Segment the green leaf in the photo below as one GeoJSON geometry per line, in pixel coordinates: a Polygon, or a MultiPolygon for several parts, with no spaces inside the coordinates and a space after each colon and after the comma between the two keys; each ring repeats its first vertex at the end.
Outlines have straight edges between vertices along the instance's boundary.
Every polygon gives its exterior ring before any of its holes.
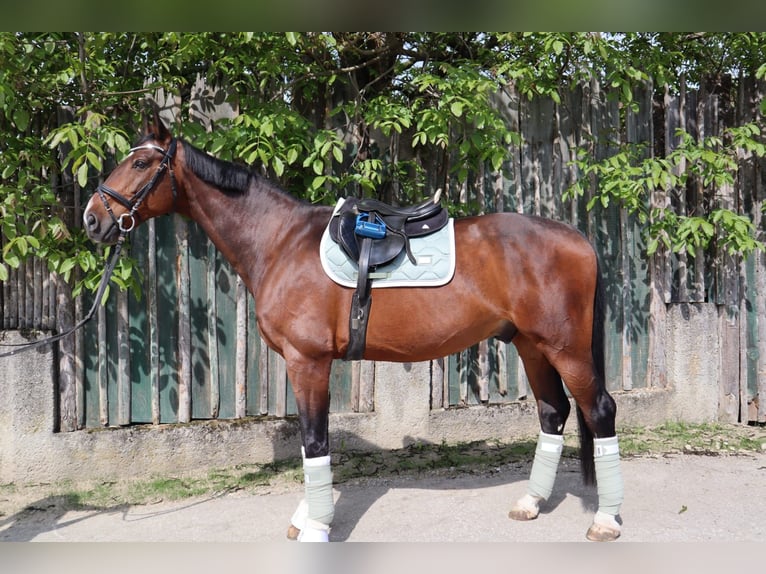
{"type": "Polygon", "coordinates": [[[2,263],[0,263],[0,282],[2,282],[7,281],[9,277],[9,273],[8,269],[6,265],[2,263]]]}
{"type": "Polygon", "coordinates": [[[27,128],[29,123],[29,115],[26,110],[20,108],[16,108],[13,113],[13,121],[16,126],[20,131],[24,132],[27,128]]]}
{"type": "Polygon", "coordinates": [[[88,170],[89,166],[88,166],[87,162],[83,162],[77,170],[77,177],[78,183],[81,188],[85,188],[87,184],[88,176],[88,170]]]}
{"type": "Polygon", "coordinates": [[[275,156],[273,159],[272,164],[275,174],[280,178],[284,172],[284,164],[280,158],[275,156]]]}
{"type": "Polygon", "coordinates": [[[99,156],[92,152],[87,152],[86,157],[92,166],[98,171],[102,171],[102,164],[101,160],[99,156]]]}
{"type": "Polygon", "coordinates": [[[459,101],[453,101],[450,105],[450,112],[457,117],[461,117],[463,112],[463,104],[459,101]]]}

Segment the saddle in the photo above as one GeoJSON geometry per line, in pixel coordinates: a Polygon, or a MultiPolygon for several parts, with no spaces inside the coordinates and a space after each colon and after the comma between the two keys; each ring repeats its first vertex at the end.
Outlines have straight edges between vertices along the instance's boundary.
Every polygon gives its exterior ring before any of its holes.
{"type": "Polygon", "coordinates": [[[410,247],[410,239],[431,234],[446,226],[449,219],[448,211],[439,204],[441,189],[433,197],[420,204],[404,207],[393,206],[374,199],[347,198],[331,220],[329,228],[331,239],[340,245],[345,254],[357,264],[358,270],[356,290],[353,295],[349,322],[350,328],[349,346],[345,356],[346,360],[361,360],[366,344],[366,334],[371,302],[371,286],[376,267],[387,264],[404,252],[413,265],[418,265],[410,247]]]}

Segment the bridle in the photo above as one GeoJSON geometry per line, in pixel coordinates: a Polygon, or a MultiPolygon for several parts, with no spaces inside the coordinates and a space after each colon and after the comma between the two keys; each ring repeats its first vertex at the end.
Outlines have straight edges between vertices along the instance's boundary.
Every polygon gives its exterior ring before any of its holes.
{"type": "Polygon", "coordinates": [[[86,324],[94,315],[100,303],[120,255],[123,244],[127,236],[136,226],[135,214],[143,201],[159,182],[163,174],[167,171],[170,175],[173,198],[173,211],[175,211],[177,192],[176,182],[171,163],[176,151],[177,140],[173,137],[167,150],[153,144],[146,144],[129,149],[129,155],[140,149],[152,149],[162,153],[163,157],[154,175],[132,198],[128,199],[115,190],[102,183],[97,187],[97,191],[108,213],[120,232],[114,251],[106,267],[92,305],[87,315],[72,327],[61,333],[30,343],[15,345],[0,344],[0,346],[11,346],[16,348],[8,352],[0,353],[0,358],[10,356],[57,341],[69,335],[86,324]],[[126,207],[129,211],[117,217],[112,210],[106,197],[107,195],[126,207]]]}
{"type": "Polygon", "coordinates": [[[173,199],[173,210],[174,212],[177,196],[177,186],[171,163],[176,151],[177,140],[173,137],[167,150],[154,144],[146,144],[129,149],[129,155],[140,149],[151,149],[162,153],[163,157],[154,175],[140,190],[129,199],[103,183],[97,187],[97,191],[108,214],[121,233],[121,237],[133,230],[136,225],[135,214],[144,200],[155,187],[166,170],[170,174],[173,199]],[[106,197],[107,195],[128,209],[128,212],[124,213],[117,217],[112,210],[106,197]]]}

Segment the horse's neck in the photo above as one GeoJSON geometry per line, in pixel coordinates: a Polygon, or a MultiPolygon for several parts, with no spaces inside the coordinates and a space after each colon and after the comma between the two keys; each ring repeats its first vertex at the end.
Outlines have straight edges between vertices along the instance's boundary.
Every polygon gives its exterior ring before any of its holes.
{"type": "Polygon", "coordinates": [[[222,254],[242,278],[250,291],[256,293],[269,260],[285,237],[285,224],[301,206],[298,201],[272,187],[262,180],[252,184],[249,191],[241,194],[227,194],[195,178],[194,182],[186,191],[188,203],[182,213],[197,222],[222,254]]]}

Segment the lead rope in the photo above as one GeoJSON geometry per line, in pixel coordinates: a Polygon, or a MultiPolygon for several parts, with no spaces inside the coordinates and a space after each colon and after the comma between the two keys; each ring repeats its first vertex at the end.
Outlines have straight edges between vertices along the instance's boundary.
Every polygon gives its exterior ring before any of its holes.
{"type": "Polygon", "coordinates": [[[99,305],[110,279],[120,255],[123,245],[128,233],[133,228],[121,228],[121,233],[115,245],[115,249],[109,262],[106,267],[93,303],[89,311],[85,317],[72,327],[61,333],[30,343],[18,344],[6,344],[0,343],[0,346],[7,347],[16,347],[18,348],[0,354],[0,358],[11,356],[45,345],[55,342],[71,334],[86,324],[94,315],[99,305]]]}

